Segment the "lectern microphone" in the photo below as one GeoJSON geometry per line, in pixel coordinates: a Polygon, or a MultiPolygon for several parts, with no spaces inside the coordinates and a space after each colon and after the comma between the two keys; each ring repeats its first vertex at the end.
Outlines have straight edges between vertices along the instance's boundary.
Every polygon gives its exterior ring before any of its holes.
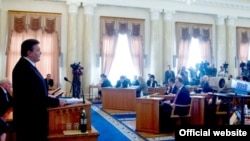
{"type": "Polygon", "coordinates": [[[69,81],[67,77],[64,77],[64,80],[71,83],[73,82],[69,81]]]}

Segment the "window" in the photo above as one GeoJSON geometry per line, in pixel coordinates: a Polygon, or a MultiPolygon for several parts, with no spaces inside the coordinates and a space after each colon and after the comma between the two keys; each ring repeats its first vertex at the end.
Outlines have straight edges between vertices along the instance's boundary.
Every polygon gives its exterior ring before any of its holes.
{"type": "Polygon", "coordinates": [[[42,53],[40,61],[36,65],[36,66],[45,78],[48,73],[52,74],[52,77],[55,82],[55,87],[59,86],[58,85],[59,75],[59,53],[60,49],[59,46],[60,40],[59,36],[60,32],[60,23],[61,15],[59,14],[39,13],[33,12],[9,11],[9,26],[10,26],[7,53],[7,77],[12,81],[12,71],[15,65],[19,59],[21,55],[20,50],[21,52],[21,43],[25,40],[31,38],[37,39],[40,43],[40,48],[42,53]]]}
{"type": "Polygon", "coordinates": [[[126,34],[119,34],[118,37],[115,53],[114,59],[112,64],[109,76],[110,82],[111,80],[112,85],[115,85],[117,81],[120,77],[121,75],[125,75],[127,78],[132,79],[134,75],[139,75],[137,74],[136,73],[135,67],[133,64],[132,57],[130,53],[128,42],[128,38],[126,34]]]}
{"type": "Polygon", "coordinates": [[[196,39],[192,37],[191,40],[188,53],[188,57],[187,68],[193,67],[191,68],[196,68],[196,66],[197,64],[202,62],[203,60],[202,61],[200,46],[199,39],[196,39]]]}

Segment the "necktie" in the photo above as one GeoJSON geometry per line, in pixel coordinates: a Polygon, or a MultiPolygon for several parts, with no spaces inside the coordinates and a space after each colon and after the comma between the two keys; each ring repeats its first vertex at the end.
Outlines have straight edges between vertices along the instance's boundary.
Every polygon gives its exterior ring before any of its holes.
{"type": "Polygon", "coordinates": [[[173,103],[175,104],[178,96],[179,94],[181,89],[179,88],[174,99],[173,103]]]}
{"type": "Polygon", "coordinates": [[[8,102],[9,101],[8,96],[8,92],[5,92],[6,101],[8,102]]]}

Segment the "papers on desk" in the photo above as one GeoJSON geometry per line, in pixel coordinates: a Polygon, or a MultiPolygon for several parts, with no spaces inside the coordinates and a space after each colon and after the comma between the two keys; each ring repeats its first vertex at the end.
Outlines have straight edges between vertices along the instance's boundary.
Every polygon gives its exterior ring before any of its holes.
{"type": "Polygon", "coordinates": [[[67,105],[78,104],[79,103],[83,103],[83,99],[81,98],[65,97],[67,98],[60,97],[62,98],[59,98],[65,100],[67,105]]]}
{"type": "Polygon", "coordinates": [[[65,135],[72,135],[83,134],[87,134],[88,132],[89,131],[82,133],[84,132],[82,132],[79,130],[64,130],[63,133],[65,135]]]}

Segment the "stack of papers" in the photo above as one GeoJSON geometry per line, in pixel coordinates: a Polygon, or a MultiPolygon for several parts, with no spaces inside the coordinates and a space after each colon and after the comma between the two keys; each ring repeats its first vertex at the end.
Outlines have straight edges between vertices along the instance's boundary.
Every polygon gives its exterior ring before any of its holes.
{"type": "Polygon", "coordinates": [[[64,97],[60,98],[66,100],[66,104],[70,105],[73,104],[83,103],[83,99],[81,98],[72,98],[74,97],[70,98],[62,98],[64,97]]]}

